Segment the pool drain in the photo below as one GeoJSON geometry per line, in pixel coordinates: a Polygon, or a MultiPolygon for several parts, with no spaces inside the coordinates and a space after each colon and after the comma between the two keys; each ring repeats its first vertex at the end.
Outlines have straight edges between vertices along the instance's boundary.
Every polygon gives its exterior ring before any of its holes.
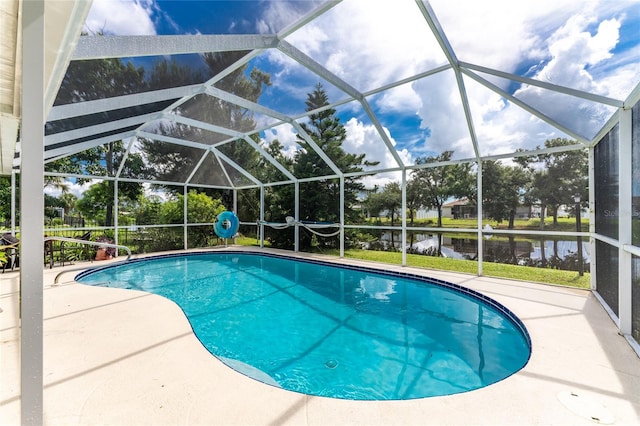
{"type": "Polygon", "coordinates": [[[337,367],[339,361],[332,359],[325,361],[325,366],[330,369],[333,369],[337,367]]]}

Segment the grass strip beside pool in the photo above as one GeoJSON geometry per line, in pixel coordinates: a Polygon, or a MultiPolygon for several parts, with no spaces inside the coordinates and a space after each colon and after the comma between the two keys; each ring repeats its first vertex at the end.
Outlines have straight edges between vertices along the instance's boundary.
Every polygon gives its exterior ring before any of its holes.
{"type": "MultiPolygon", "coordinates": [[[[487,262],[483,262],[483,275],[508,279],[568,286],[586,289],[590,287],[590,273],[585,273],[582,277],[575,271],[566,271],[546,268],[542,268],[487,262]]],[[[407,254],[407,265],[413,267],[427,268],[473,274],[477,274],[478,265],[476,261],[410,254],[407,254]]],[[[402,253],[394,252],[363,250],[345,250],[345,257],[400,265],[402,261],[402,253]]],[[[338,250],[324,253],[339,256],[338,250]]]]}

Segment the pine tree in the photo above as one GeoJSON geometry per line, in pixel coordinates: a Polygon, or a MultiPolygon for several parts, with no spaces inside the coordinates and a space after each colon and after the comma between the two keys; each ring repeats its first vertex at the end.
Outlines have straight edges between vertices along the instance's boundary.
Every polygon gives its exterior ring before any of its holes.
{"type": "MultiPolygon", "coordinates": [[[[362,171],[364,166],[375,164],[365,161],[365,154],[358,155],[347,153],[342,146],[346,138],[346,130],[332,107],[310,114],[308,123],[301,124],[302,128],[343,174],[362,171]]],[[[303,221],[340,223],[340,179],[336,177],[300,183],[300,194],[299,219],[303,221]]],[[[298,142],[302,149],[296,152],[292,168],[293,175],[300,178],[336,175],[331,168],[305,139],[298,135],[298,142]]],[[[364,189],[359,177],[347,177],[344,184],[345,218],[346,223],[353,223],[361,213],[353,208],[357,201],[358,193],[364,189]]],[[[306,111],[314,111],[329,105],[328,95],[322,85],[318,84],[308,96],[306,102],[306,111]]],[[[278,199],[283,200],[283,205],[293,206],[293,192],[289,189],[277,189],[273,190],[281,193],[278,199]]],[[[300,232],[300,248],[303,250],[311,248],[312,236],[309,232],[300,232]]],[[[321,237],[316,240],[321,247],[338,247],[339,237],[325,238],[321,237]]],[[[290,235],[283,240],[274,233],[271,243],[282,248],[292,243],[290,235]]],[[[288,213],[283,214],[293,216],[292,212],[288,213]]]]}

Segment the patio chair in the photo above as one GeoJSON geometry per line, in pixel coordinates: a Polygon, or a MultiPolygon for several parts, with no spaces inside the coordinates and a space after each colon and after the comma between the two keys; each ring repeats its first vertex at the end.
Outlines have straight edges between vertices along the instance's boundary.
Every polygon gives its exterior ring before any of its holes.
{"type": "MultiPolygon", "coordinates": [[[[90,249],[89,245],[63,241],[60,245],[60,261],[63,267],[65,262],[71,263],[78,260],[91,260],[89,249],[90,249]]],[[[76,235],[72,238],[86,241],[90,240],[92,231],[88,231],[81,235],[76,235]]]]}
{"type": "MultiPolygon", "coordinates": [[[[83,244],[82,252],[84,253],[84,260],[88,260],[92,261],[94,259],[93,258],[90,254],[90,245],[86,244],[83,244]]],[[[86,232],[80,236],[74,238],[76,238],[85,241],[90,241],[91,237],[92,231],[88,231],[86,232]]]]}
{"type": "MultiPolygon", "coordinates": [[[[54,260],[54,249],[53,242],[52,240],[48,240],[44,242],[44,262],[46,266],[47,262],[49,264],[49,268],[52,269],[53,268],[54,260]]],[[[47,237],[47,235],[44,236],[47,237]]]]}
{"type": "Polygon", "coordinates": [[[0,236],[0,251],[5,252],[6,258],[2,262],[2,272],[4,273],[7,268],[9,268],[13,271],[16,266],[19,266],[19,240],[9,233],[5,233],[0,236]]]}

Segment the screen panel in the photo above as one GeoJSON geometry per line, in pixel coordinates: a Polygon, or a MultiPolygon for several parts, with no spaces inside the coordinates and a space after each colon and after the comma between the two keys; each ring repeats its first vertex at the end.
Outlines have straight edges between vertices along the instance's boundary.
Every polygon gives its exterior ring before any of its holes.
{"type": "Polygon", "coordinates": [[[596,232],[609,237],[617,239],[618,235],[619,162],[618,158],[619,154],[618,150],[619,146],[619,126],[617,125],[594,147],[595,171],[595,218],[596,232]]]}
{"type": "Polygon", "coordinates": [[[619,280],[618,276],[619,262],[619,249],[601,241],[596,241],[596,274],[597,290],[612,311],[618,316],[618,311],[619,301],[618,297],[619,293],[619,280]]]}

